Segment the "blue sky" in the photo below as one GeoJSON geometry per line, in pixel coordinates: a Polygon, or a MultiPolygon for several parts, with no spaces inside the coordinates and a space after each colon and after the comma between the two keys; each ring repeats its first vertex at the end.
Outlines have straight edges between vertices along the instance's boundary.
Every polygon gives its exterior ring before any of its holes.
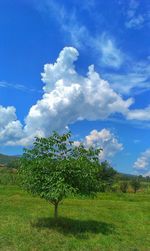
{"type": "Polygon", "coordinates": [[[106,1],[100,0],[81,1],[77,0],[63,0],[59,1],[47,0],[0,0],[0,28],[1,32],[0,49],[0,152],[7,154],[20,154],[23,147],[27,147],[32,143],[35,136],[48,136],[52,130],[64,131],[66,127],[70,129],[77,144],[81,141],[86,145],[102,146],[104,150],[100,157],[102,159],[108,159],[116,169],[123,172],[150,175],[150,42],[150,0],[129,0],[125,1],[115,0],[106,1]]]}

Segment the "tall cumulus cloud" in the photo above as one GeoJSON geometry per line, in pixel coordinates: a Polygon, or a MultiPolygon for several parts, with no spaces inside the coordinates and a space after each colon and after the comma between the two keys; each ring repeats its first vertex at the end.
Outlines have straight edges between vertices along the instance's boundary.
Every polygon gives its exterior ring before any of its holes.
{"type": "Polygon", "coordinates": [[[102,120],[107,118],[114,113],[120,113],[128,119],[134,119],[138,117],[137,111],[134,117],[134,111],[130,112],[129,108],[133,101],[131,98],[124,100],[119,94],[115,92],[107,81],[103,80],[99,74],[94,69],[93,65],[89,66],[88,71],[86,76],[82,76],[76,71],[74,62],[78,59],[79,53],[74,47],[65,47],[60,53],[55,63],[53,64],[48,64],[44,65],[44,72],[41,74],[44,85],[43,89],[44,93],[41,99],[34,105],[30,109],[23,125],[17,119],[15,109],[14,107],[9,107],[5,108],[1,106],[0,109],[0,143],[8,145],[18,144],[19,145],[26,145],[31,144],[35,136],[48,136],[53,130],[62,131],[69,125],[79,120],[102,120]]]}

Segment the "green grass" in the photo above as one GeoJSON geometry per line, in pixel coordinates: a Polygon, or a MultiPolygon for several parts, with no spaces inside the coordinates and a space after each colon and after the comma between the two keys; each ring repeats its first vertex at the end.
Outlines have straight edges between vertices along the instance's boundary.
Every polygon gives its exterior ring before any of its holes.
{"type": "Polygon", "coordinates": [[[56,224],[53,219],[53,207],[45,201],[31,196],[14,186],[0,186],[0,203],[1,207],[0,216],[1,227],[0,236],[0,251],[56,251],[107,251],[150,251],[150,194],[144,194],[140,193],[134,194],[100,194],[97,199],[67,199],[60,205],[59,212],[60,219],[56,224]]]}

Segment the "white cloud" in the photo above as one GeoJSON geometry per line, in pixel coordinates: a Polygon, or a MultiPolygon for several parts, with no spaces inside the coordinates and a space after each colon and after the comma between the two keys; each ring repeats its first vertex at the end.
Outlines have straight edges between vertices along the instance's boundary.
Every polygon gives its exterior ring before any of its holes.
{"type": "Polygon", "coordinates": [[[142,15],[138,15],[138,16],[132,18],[124,24],[127,26],[125,27],[130,28],[139,28],[144,24],[144,20],[145,21],[143,16],[142,15]]]}
{"type": "MultiPolygon", "coordinates": [[[[76,13],[75,11],[70,14],[69,14],[64,10],[66,12],[64,16],[65,16],[65,20],[64,17],[61,21],[61,29],[67,33],[71,42],[76,48],[80,49],[82,48],[83,50],[86,46],[88,49],[88,47],[92,48],[93,46],[93,37],[90,35],[88,30],[85,25],[79,23],[77,16],[76,18],[76,13]]],[[[59,21],[60,23],[60,20],[59,21]]]]}
{"type": "MultiPolygon", "coordinates": [[[[105,78],[111,83],[114,90],[122,94],[135,94],[140,93],[150,88],[150,66],[149,61],[141,62],[136,62],[125,53],[117,42],[108,32],[96,31],[92,34],[78,14],[79,3],[80,5],[80,10],[84,10],[87,9],[90,15],[91,20],[97,20],[93,22],[97,22],[101,18],[101,14],[97,15],[96,1],[88,1],[88,3],[85,1],[77,1],[70,9],[68,12],[66,5],[60,3],[53,0],[49,1],[45,0],[39,3],[39,1],[35,1],[36,5],[41,14],[46,13],[51,17],[53,15],[59,25],[60,29],[63,33],[63,35],[65,31],[65,39],[74,46],[79,49],[86,50],[95,57],[98,65],[102,68],[106,68],[108,73],[103,75],[104,79],[105,78]],[[123,66],[122,73],[115,71],[121,68],[123,66]],[[115,70],[114,72],[109,68],[114,68],[115,70]]],[[[148,18],[148,14],[139,13],[139,7],[141,3],[137,0],[131,0],[125,5],[122,3],[124,11],[123,12],[126,16],[126,25],[132,28],[139,28],[148,18]]],[[[146,5],[148,10],[147,3],[146,5]]]]}
{"type": "Polygon", "coordinates": [[[45,64],[44,67],[44,73],[41,73],[42,79],[42,81],[46,84],[43,89],[44,89],[45,92],[48,93],[55,88],[56,82],[61,79],[62,79],[62,77],[69,80],[69,82],[65,82],[65,85],[70,85],[70,78],[73,78],[76,82],[76,79],[74,79],[75,75],[76,75],[74,62],[76,61],[79,55],[78,51],[72,47],[66,47],[60,52],[59,56],[54,64],[45,64]]]}
{"type": "Polygon", "coordinates": [[[0,135],[0,142],[4,143],[6,145],[16,145],[16,141],[20,140],[20,137],[21,139],[23,135],[22,130],[22,126],[20,122],[20,121],[16,120],[18,121],[13,121],[7,124],[4,129],[1,130],[0,135]]]}
{"type": "Polygon", "coordinates": [[[119,144],[117,137],[109,130],[104,128],[100,131],[95,130],[91,131],[89,135],[85,137],[85,138],[84,142],[86,146],[93,146],[97,148],[102,148],[103,150],[100,154],[100,159],[102,160],[107,159],[112,157],[118,152],[122,150],[123,150],[123,146],[120,142],[119,144]]]}
{"type": "MultiPolygon", "coordinates": [[[[41,100],[37,101],[35,105],[31,107],[29,112],[25,120],[25,125],[22,132],[23,136],[19,139],[22,141],[16,141],[17,144],[25,142],[25,144],[35,136],[48,136],[52,130],[56,130],[60,131],[65,129],[67,125],[71,124],[80,119],[94,120],[107,118],[110,115],[117,112],[119,113],[126,114],[132,102],[132,99],[124,100],[118,94],[113,91],[108,82],[103,80],[94,70],[94,66],[90,66],[86,77],[79,75],[74,68],[74,61],[77,60],[78,55],[78,51],[71,47],[66,47],[61,52],[55,64],[48,64],[44,66],[44,73],[42,73],[42,80],[45,84],[44,89],[45,92],[41,100]]],[[[5,139],[7,133],[14,130],[14,125],[13,130],[9,127],[2,131],[2,135],[5,139]]],[[[14,116],[10,121],[17,121],[14,108],[12,108],[14,116]]],[[[17,124],[15,125],[21,128],[21,124],[17,124]]],[[[19,136],[21,133],[19,128],[19,130],[19,136]]]]}
{"type": "Polygon", "coordinates": [[[5,108],[1,106],[0,107],[0,143],[3,144],[7,145],[15,143],[18,140],[23,136],[22,131],[22,126],[20,122],[19,120],[18,122],[16,115],[16,111],[14,107],[9,107],[5,108]]]}
{"type": "Polygon", "coordinates": [[[109,80],[112,84],[113,89],[123,94],[128,94],[132,93],[133,89],[135,93],[135,88],[140,91],[150,89],[150,64],[149,60],[146,62],[133,63],[129,62],[129,67],[126,71],[126,72],[121,74],[117,73],[108,74],[104,74],[104,77],[109,80]]]}
{"type": "Polygon", "coordinates": [[[46,64],[44,67],[44,71],[42,74],[42,80],[44,83],[44,93],[40,101],[39,99],[36,104],[31,107],[28,114],[25,119],[25,125],[23,126],[17,119],[14,107],[3,108],[1,105],[0,110],[0,143],[5,144],[17,144],[24,145],[31,144],[34,137],[37,136],[47,136],[54,130],[61,131],[65,130],[66,126],[75,122],[78,120],[103,120],[116,113],[119,113],[128,119],[145,120],[150,120],[149,113],[149,107],[141,110],[130,110],[129,108],[133,101],[131,98],[124,100],[120,95],[115,92],[107,81],[103,80],[99,74],[94,69],[93,65],[89,66],[88,71],[86,76],[83,76],[78,73],[75,68],[74,63],[77,59],[79,54],[75,48],[71,47],[65,47],[60,53],[58,58],[54,64],[46,64]]]}
{"type": "Polygon", "coordinates": [[[138,109],[130,110],[127,115],[127,118],[130,120],[135,120],[146,121],[150,121],[150,106],[144,109],[138,109]]]}
{"type": "Polygon", "coordinates": [[[0,106],[0,128],[4,128],[6,125],[12,121],[15,121],[16,119],[16,112],[15,108],[11,106],[6,108],[5,108],[2,106],[0,106]]]}
{"type": "MultiPolygon", "coordinates": [[[[77,15],[77,11],[74,7],[69,9],[69,11],[65,8],[64,4],[61,4],[56,1],[52,0],[51,1],[47,0],[45,0],[41,2],[35,0],[34,3],[35,8],[42,14],[48,14],[48,16],[53,16],[59,25],[61,31],[65,32],[66,34],[65,38],[69,38],[69,42],[71,42],[73,46],[74,46],[79,49],[80,47],[80,49],[91,44],[91,38],[88,31],[86,27],[79,22],[79,20],[76,15],[77,15]]],[[[86,3],[87,8],[90,5],[86,3]]],[[[80,5],[80,9],[82,5],[82,3],[81,2],[80,5]]]]}
{"type": "Polygon", "coordinates": [[[140,8],[139,8],[142,3],[140,1],[134,0],[130,0],[129,3],[128,9],[126,15],[126,20],[125,24],[126,28],[131,29],[138,29],[142,28],[146,21],[148,21],[149,17],[149,7],[148,9],[149,5],[146,3],[145,2],[147,9],[147,11],[141,12],[140,8]]]}
{"type": "Polygon", "coordinates": [[[122,64],[124,60],[124,56],[120,49],[118,49],[113,40],[105,34],[102,34],[102,35],[99,40],[97,39],[95,40],[95,44],[97,48],[100,51],[101,55],[101,62],[106,66],[112,67],[115,68],[119,68],[122,64]]]}
{"type": "Polygon", "coordinates": [[[25,92],[36,92],[38,91],[33,88],[28,88],[25,86],[21,84],[16,84],[5,81],[0,81],[0,88],[9,88],[14,89],[25,92]]]}
{"type": "Polygon", "coordinates": [[[150,172],[150,148],[148,149],[144,152],[141,155],[135,162],[134,164],[134,168],[140,172],[145,176],[149,176],[150,172]]]}
{"type": "MultiPolygon", "coordinates": [[[[99,155],[99,159],[102,161],[106,160],[104,159],[109,159],[111,158],[120,151],[123,150],[123,144],[119,143],[117,138],[110,130],[103,128],[105,129],[99,130],[101,131],[93,130],[91,131],[89,135],[85,136],[85,137],[82,141],[82,142],[87,148],[91,146],[95,147],[96,148],[101,148],[102,150],[99,155]]],[[[74,145],[79,146],[81,143],[81,141],[76,141],[75,140],[74,145]]]]}
{"type": "MultiPolygon", "coordinates": [[[[60,26],[60,28],[66,36],[65,37],[72,45],[79,49],[83,49],[84,50],[89,48],[92,54],[96,55],[99,64],[104,67],[119,68],[123,63],[124,59],[124,55],[121,50],[121,49],[117,47],[115,40],[108,35],[110,34],[96,32],[95,34],[91,33],[89,29],[80,21],[81,19],[77,16],[78,12],[77,8],[84,9],[88,10],[91,15],[91,10],[95,5],[95,1],[82,1],[76,2],[75,6],[68,11],[65,6],[53,0],[50,1],[44,0],[41,5],[36,2],[36,7],[41,13],[45,12],[49,14],[54,16],[60,26]]],[[[99,18],[99,15],[96,17],[99,18]]]]}
{"type": "Polygon", "coordinates": [[[78,51],[71,47],[65,47],[61,52],[55,64],[48,64],[44,66],[44,73],[42,73],[42,80],[45,84],[44,89],[45,92],[42,99],[35,105],[31,108],[27,117],[26,122],[25,131],[31,134],[36,132],[43,133],[47,135],[51,130],[56,129],[58,130],[63,129],[69,124],[73,123],[80,119],[94,120],[107,118],[111,114],[118,112],[123,114],[127,114],[128,108],[132,104],[132,99],[124,100],[118,94],[113,91],[108,82],[103,80],[94,70],[94,66],[90,66],[86,77],[79,75],[76,71],[74,67],[74,61],[77,60],[78,55],[78,51]]]}

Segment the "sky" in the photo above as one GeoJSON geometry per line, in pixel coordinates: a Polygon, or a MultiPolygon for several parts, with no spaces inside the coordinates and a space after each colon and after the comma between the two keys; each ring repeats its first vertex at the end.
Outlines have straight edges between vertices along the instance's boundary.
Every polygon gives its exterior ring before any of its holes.
{"type": "Polygon", "coordinates": [[[108,0],[81,0],[12,0],[0,0],[0,29],[1,33],[0,46],[0,153],[14,155],[22,153],[24,147],[31,147],[35,137],[47,137],[55,130],[61,133],[71,130],[73,139],[77,145],[83,142],[85,146],[101,147],[103,150],[100,155],[100,161],[108,160],[114,168],[121,172],[146,176],[150,174],[150,0],[108,0]]]}

